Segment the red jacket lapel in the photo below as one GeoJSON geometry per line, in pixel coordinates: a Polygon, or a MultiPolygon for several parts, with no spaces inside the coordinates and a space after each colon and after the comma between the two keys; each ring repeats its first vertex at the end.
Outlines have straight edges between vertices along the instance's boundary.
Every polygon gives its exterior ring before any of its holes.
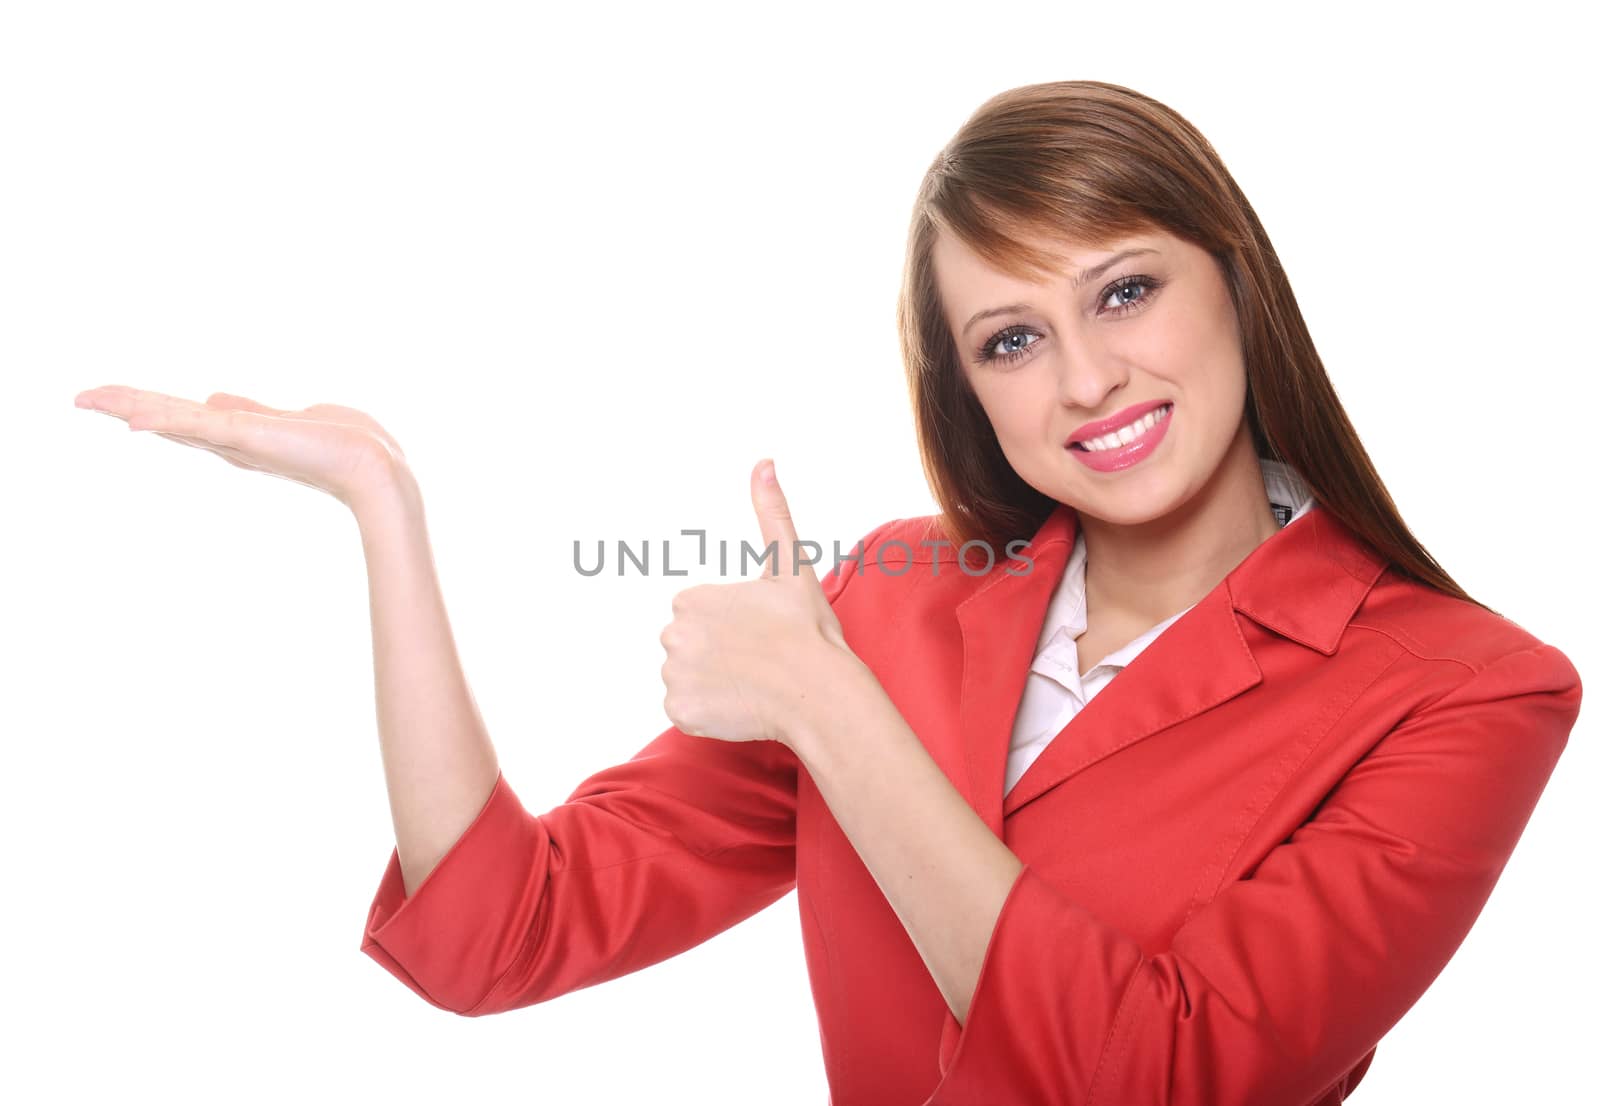
{"type": "Polygon", "coordinates": [[[1234,697],[1260,681],[1260,669],[1238,624],[1239,613],[1289,639],[1328,656],[1386,562],[1320,506],[1265,540],[1179,620],[1170,626],[1105,687],[1040,754],[1009,794],[1002,795],[1011,731],[1050,597],[1060,579],[1077,533],[1076,511],[1062,504],[1044,522],[1025,551],[1035,564],[1025,576],[996,569],[956,609],[963,645],[960,731],[968,777],[955,782],[997,836],[1005,817],[1103,758],[1234,697]]]}

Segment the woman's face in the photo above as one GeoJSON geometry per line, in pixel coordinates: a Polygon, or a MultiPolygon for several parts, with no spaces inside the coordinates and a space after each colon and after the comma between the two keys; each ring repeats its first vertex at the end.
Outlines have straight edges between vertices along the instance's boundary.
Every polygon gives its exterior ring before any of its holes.
{"type": "Polygon", "coordinates": [[[1220,265],[1206,251],[1164,231],[1150,231],[1096,249],[1066,242],[1060,250],[1071,263],[1044,283],[1034,283],[996,271],[952,235],[940,234],[932,252],[938,286],[964,372],[988,417],[1008,462],[1030,486],[1094,518],[1128,526],[1158,518],[1184,504],[1209,481],[1227,456],[1253,455],[1244,418],[1246,379],[1237,320],[1220,265]],[[1123,449],[1105,449],[1107,431],[1091,425],[1107,420],[1120,427],[1152,404],[1161,404],[1155,424],[1123,449]],[[1068,440],[1087,431],[1096,437],[1089,450],[1068,440]]]}

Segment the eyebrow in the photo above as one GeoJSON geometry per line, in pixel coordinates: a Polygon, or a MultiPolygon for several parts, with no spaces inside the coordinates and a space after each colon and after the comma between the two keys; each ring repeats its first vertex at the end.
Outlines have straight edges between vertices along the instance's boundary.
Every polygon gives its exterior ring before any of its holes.
{"type": "MultiPolygon", "coordinates": [[[[1097,278],[1119,261],[1131,256],[1159,252],[1151,247],[1139,247],[1120,251],[1096,266],[1080,272],[1073,281],[1072,286],[1074,291],[1088,281],[1097,278]]],[[[962,328],[963,337],[972,325],[984,318],[1032,309],[1029,304],[1015,303],[982,310],[974,314],[962,328]]]]}

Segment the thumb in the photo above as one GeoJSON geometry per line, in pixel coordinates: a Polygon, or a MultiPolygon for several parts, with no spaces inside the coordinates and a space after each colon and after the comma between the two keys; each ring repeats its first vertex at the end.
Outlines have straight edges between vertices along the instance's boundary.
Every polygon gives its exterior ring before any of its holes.
{"type": "Polygon", "coordinates": [[[800,556],[796,531],[786,498],[776,478],[774,462],[763,458],[752,471],[752,500],[760,527],[763,553],[776,544],[772,576],[785,580],[799,579],[821,588],[809,561],[800,556]]]}

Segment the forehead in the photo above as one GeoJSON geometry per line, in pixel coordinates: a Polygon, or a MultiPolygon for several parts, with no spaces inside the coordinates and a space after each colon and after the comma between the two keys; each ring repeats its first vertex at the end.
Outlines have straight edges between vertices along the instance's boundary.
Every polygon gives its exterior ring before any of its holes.
{"type": "Polygon", "coordinates": [[[1025,285],[1070,286],[1080,273],[1125,250],[1134,249],[1153,249],[1165,254],[1173,253],[1177,239],[1164,231],[1154,230],[1114,236],[1098,242],[1090,242],[1033,234],[1026,237],[1027,246],[1049,257],[1050,272],[1041,278],[1022,271],[1020,266],[1002,267],[998,259],[990,260],[957,236],[945,231],[938,233],[933,243],[932,257],[936,278],[947,295],[957,296],[964,287],[976,290],[1007,285],[1025,285]]]}

